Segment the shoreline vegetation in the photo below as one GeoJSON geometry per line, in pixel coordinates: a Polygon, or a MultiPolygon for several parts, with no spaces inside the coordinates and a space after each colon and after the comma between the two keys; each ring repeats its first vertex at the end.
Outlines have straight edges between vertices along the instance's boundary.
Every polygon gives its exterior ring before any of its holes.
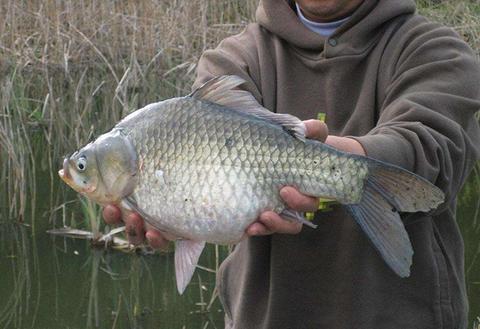
{"type": "MultiPolygon", "coordinates": [[[[216,46],[223,38],[239,32],[255,18],[256,0],[228,0],[116,1],[18,1],[9,0],[0,2],[0,182],[0,225],[13,224],[28,228],[32,235],[45,227],[40,221],[48,221],[48,228],[69,227],[98,235],[102,232],[108,232],[100,218],[98,207],[82,199],[59,182],[57,172],[64,156],[109,129],[125,115],[152,102],[189,93],[198,59],[205,50],[216,46]]],[[[461,1],[417,0],[419,13],[453,28],[471,45],[480,60],[480,3],[476,1],[461,1]]],[[[480,166],[478,162],[473,173],[464,189],[459,205],[469,204],[475,213],[471,223],[472,241],[480,236],[480,166]]],[[[467,275],[480,254],[480,245],[472,251],[467,251],[467,275]]],[[[477,305],[470,318],[475,329],[480,329],[480,306],[477,305]]],[[[222,252],[216,247],[212,254],[216,268],[205,270],[215,272],[222,252]]],[[[209,308],[215,299],[215,290],[209,293],[209,308]]],[[[22,228],[21,239],[29,239],[29,234],[22,228]]],[[[12,299],[12,303],[21,303],[21,297],[12,299]]],[[[0,308],[0,325],[4,316],[0,308]]],[[[23,280],[31,282],[27,274],[23,280]]]]}

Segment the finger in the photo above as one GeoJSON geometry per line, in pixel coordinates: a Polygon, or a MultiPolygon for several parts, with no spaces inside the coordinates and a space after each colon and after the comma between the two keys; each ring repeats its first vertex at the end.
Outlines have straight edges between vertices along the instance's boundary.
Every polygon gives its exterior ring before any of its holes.
{"type": "Polygon", "coordinates": [[[291,222],[284,219],[274,212],[270,211],[266,211],[260,215],[259,220],[267,229],[273,232],[287,234],[296,234],[300,232],[302,228],[302,224],[297,222],[291,222]]]}
{"type": "Polygon", "coordinates": [[[135,245],[137,245],[143,242],[145,235],[144,229],[143,222],[142,218],[136,213],[129,213],[124,219],[126,228],[126,232],[128,237],[129,242],[135,245]]]}
{"type": "Polygon", "coordinates": [[[145,235],[146,239],[151,247],[155,249],[166,249],[168,246],[169,241],[163,237],[161,233],[159,231],[155,230],[151,229],[153,230],[147,230],[146,234],[145,235]]]}
{"type": "Polygon", "coordinates": [[[103,208],[102,213],[104,219],[106,223],[111,225],[116,224],[118,224],[122,222],[121,217],[121,210],[117,207],[113,205],[108,205],[103,208]]]}
{"type": "Polygon", "coordinates": [[[280,190],[280,194],[281,198],[285,201],[289,208],[301,212],[306,212],[317,211],[319,204],[319,199],[314,197],[307,196],[301,193],[296,189],[290,186],[285,186],[280,190]]]}
{"type": "Polygon", "coordinates": [[[346,137],[334,136],[330,135],[325,141],[325,143],[336,148],[345,152],[361,155],[365,156],[366,152],[361,143],[360,143],[356,140],[352,138],[346,137]]]}
{"type": "Polygon", "coordinates": [[[163,239],[165,239],[169,241],[174,241],[178,239],[178,237],[172,234],[162,231],[160,231],[153,226],[148,223],[144,221],[144,229],[148,234],[148,231],[156,231],[161,235],[163,239]]]}
{"type": "Polygon", "coordinates": [[[266,235],[274,233],[273,232],[269,230],[266,226],[259,222],[255,222],[249,226],[246,231],[247,235],[250,236],[261,236],[266,235]]]}
{"type": "Polygon", "coordinates": [[[323,122],[319,120],[310,119],[312,120],[308,120],[304,121],[305,126],[306,130],[305,134],[307,138],[319,140],[319,141],[324,142],[329,134],[327,125],[323,122]]]}

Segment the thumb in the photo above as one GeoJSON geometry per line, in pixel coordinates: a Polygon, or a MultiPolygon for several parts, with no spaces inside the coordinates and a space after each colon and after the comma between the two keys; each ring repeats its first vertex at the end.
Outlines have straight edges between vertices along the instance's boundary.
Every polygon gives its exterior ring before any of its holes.
{"type": "Polygon", "coordinates": [[[328,135],[328,129],[327,125],[323,122],[319,120],[311,119],[312,120],[308,120],[304,121],[304,122],[306,129],[306,133],[305,133],[307,138],[314,139],[321,141],[321,142],[325,142],[326,139],[328,135]]]}

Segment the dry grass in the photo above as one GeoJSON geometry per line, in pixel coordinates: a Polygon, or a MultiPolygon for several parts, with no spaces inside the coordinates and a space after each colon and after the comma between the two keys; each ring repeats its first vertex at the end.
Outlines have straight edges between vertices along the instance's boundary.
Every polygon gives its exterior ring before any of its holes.
{"type": "Polygon", "coordinates": [[[214,46],[219,39],[251,20],[255,1],[221,1],[217,0],[203,1],[86,1],[82,1],[30,1],[26,2],[4,1],[1,7],[5,19],[0,29],[2,43],[12,56],[23,59],[24,63],[57,64],[67,70],[69,62],[80,63],[98,62],[99,56],[111,65],[122,63],[133,53],[140,63],[148,63],[161,51],[166,51],[165,57],[176,58],[180,55],[184,59],[193,59],[206,48],[214,46]]]}
{"type": "Polygon", "coordinates": [[[453,28],[463,37],[465,41],[469,43],[476,52],[479,57],[480,55],[480,2],[472,0],[468,1],[445,0],[443,1],[425,0],[418,1],[419,12],[432,20],[442,23],[453,28]]]}

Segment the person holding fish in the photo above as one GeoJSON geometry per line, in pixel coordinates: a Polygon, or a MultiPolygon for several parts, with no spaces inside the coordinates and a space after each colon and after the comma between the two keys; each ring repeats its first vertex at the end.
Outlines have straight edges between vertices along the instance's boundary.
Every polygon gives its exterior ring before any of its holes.
{"type": "MultiPolygon", "coordinates": [[[[247,110],[247,114],[228,113],[232,118],[258,132],[257,141],[272,138],[284,152],[292,145],[315,153],[318,145],[318,159],[328,159],[329,169],[317,173],[316,183],[303,182],[299,173],[293,169],[295,180],[284,179],[276,192],[279,196],[276,206],[254,208],[246,202],[224,201],[253,215],[260,208],[259,216],[240,233],[245,235],[222,265],[218,274],[219,295],[226,313],[225,328],[326,328],[335,329],[358,328],[466,328],[468,310],[463,265],[463,243],[455,218],[456,197],[480,153],[480,131],[474,115],[480,107],[480,69],[472,51],[453,30],[432,22],[416,14],[414,0],[375,0],[262,0],[258,6],[255,23],[249,24],[243,32],[223,40],[216,49],[206,51],[199,62],[191,101],[247,110]],[[333,204],[328,211],[317,211],[320,197],[334,197],[342,204],[333,204]],[[315,216],[311,224],[300,213],[315,211],[315,216]],[[325,123],[315,119],[321,111],[326,117],[325,123]],[[267,116],[263,107],[275,113],[267,116]]],[[[189,267],[180,276],[179,291],[185,289],[203,247],[181,230],[155,222],[153,211],[137,197],[136,201],[126,198],[126,203],[104,206],[104,218],[107,223],[119,223],[123,215],[131,241],[138,244],[145,238],[153,248],[164,248],[169,240],[177,240],[184,253],[179,263],[189,267]]],[[[63,174],[76,178],[68,161],[88,165],[86,158],[76,155],[65,163],[63,174]]],[[[117,127],[117,132],[128,131],[139,120],[138,116],[124,119],[117,127]]],[[[169,171],[153,167],[155,180],[168,185],[169,171]]],[[[120,149],[136,148],[140,158],[146,159],[135,142],[122,141],[120,149]]],[[[235,149],[236,138],[223,140],[226,149],[235,149]]],[[[179,212],[188,208],[189,197],[185,197],[179,212]]],[[[263,197],[253,198],[253,204],[262,205],[263,197]]],[[[136,196],[150,197],[137,188],[136,196]]],[[[216,226],[211,220],[198,225],[216,226]]],[[[208,118],[217,120],[215,109],[208,118]]],[[[142,189],[149,192],[150,184],[145,183],[142,189]]],[[[267,154],[277,149],[273,142],[267,154]]],[[[306,177],[313,170],[305,167],[306,177]]],[[[303,163],[292,168],[305,168],[303,163]]]]}

